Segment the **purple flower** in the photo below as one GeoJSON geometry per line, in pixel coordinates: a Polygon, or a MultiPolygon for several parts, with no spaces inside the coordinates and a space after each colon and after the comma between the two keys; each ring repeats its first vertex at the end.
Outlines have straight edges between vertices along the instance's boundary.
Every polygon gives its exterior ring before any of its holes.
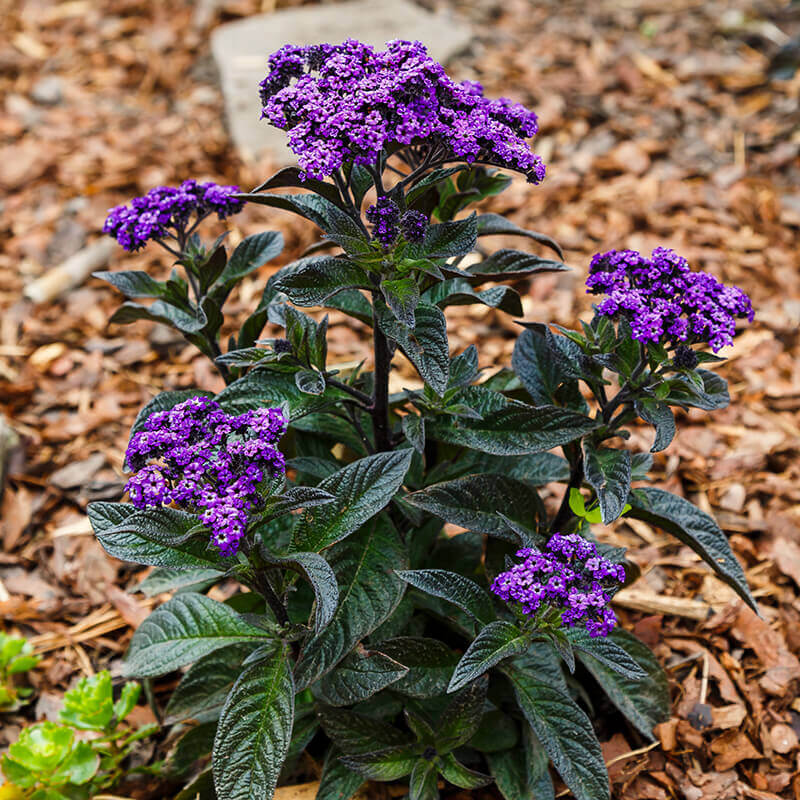
{"type": "Polygon", "coordinates": [[[686,260],[668,248],[656,248],[649,258],[634,250],[614,250],[593,256],[586,284],[589,293],[607,295],[597,307],[599,315],[625,317],[630,323],[633,339],[644,342],[696,344],[707,343],[714,352],[732,343],[737,318],[745,318],[752,323],[754,313],[749,297],[738,287],[724,285],[709,273],[691,270],[686,260]]]}
{"type": "Polygon", "coordinates": [[[261,82],[262,118],[288,133],[289,145],[296,155],[305,177],[325,178],[347,163],[373,164],[384,147],[427,144],[437,156],[437,161],[483,162],[524,172],[535,184],[544,179],[545,166],[524,141],[538,131],[536,114],[507,99],[490,100],[484,97],[481,85],[470,81],[456,83],[446,75],[443,66],[430,57],[422,43],[397,40],[387,43],[386,50],[376,51],[366,44],[350,39],[339,45],[326,44],[307,47],[287,45],[268,57],[269,75],[261,82]]]}
{"type": "Polygon", "coordinates": [[[414,243],[421,243],[424,239],[428,224],[428,218],[423,212],[412,210],[404,212],[400,220],[400,228],[403,236],[407,242],[414,243]]]}
{"type": "Polygon", "coordinates": [[[189,231],[187,227],[193,215],[197,218],[192,227],[209,214],[216,213],[220,220],[243,209],[244,203],[232,196],[239,191],[239,186],[221,186],[212,182],[198,183],[194,180],[186,180],[178,187],[155,187],[142,196],[134,198],[128,206],[121,205],[111,209],[103,227],[104,232],[114,237],[125,250],[134,251],[144,246],[148,240],[175,239],[182,248],[189,231]]]}
{"type": "Polygon", "coordinates": [[[553,609],[560,610],[562,623],[570,628],[581,622],[592,637],[607,636],[616,625],[616,617],[609,605],[614,589],[619,588],[625,577],[624,568],[599,555],[595,545],[577,534],[563,535],[556,533],[551,537],[543,551],[533,548],[523,548],[516,553],[525,560],[496,577],[491,586],[491,591],[507,602],[518,602],[525,614],[532,616],[541,610],[553,609]]]}
{"type": "Polygon", "coordinates": [[[367,221],[373,225],[373,237],[380,242],[387,250],[397,238],[398,234],[397,224],[400,218],[400,211],[397,205],[387,196],[377,197],[376,203],[368,207],[365,214],[367,221]]]}
{"type": "Polygon", "coordinates": [[[287,421],[280,409],[264,408],[229,416],[215,401],[203,396],[195,396],[169,409],[149,415],[142,430],[133,435],[126,451],[126,466],[137,474],[130,478],[126,487],[133,505],[139,508],[156,507],[172,502],[200,515],[200,520],[211,530],[211,541],[226,556],[234,554],[246,532],[250,512],[258,506],[261,484],[268,479],[285,474],[285,459],[275,445],[286,429],[287,421]]]}

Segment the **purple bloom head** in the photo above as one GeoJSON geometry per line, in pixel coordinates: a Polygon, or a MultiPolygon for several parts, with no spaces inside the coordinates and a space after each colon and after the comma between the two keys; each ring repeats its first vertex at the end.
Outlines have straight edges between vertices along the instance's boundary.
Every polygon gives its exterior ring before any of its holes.
{"type": "Polygon", "coordinates": [[[249,513],[259,505],[259,490],[265,480],[285,474],[285,459],[275,445],[286,429],[287,421],[281,409],[263,408],[237,415],[229,415],[215,401],[203,396],[195,396],[169,409],[149,415],[142,429],[133,435],[126,451],[126,466],[137,473],[128,482],[126,487],[133,505],[139,508],[159,506],[172,502],[200,515],[200,520],[211,530],[211,540],[225,556],[235,554],[247,528],[249,513]]]}
{"type": "Polygon", "coordinates": [[[525,560],[495,577],[490,590],[507,602],[518,602],[524,614],[532,616],[541,610],[554,609],[560,611],[562,624],[572,627],[581,622],[592,637],[607,636],[616,625],[616,617],[609,605],[614,589],[619,588],[625,577],[624,568],[599,555],[595,545],[577,534],[563,535],[556,533],[551,537],[543,551],[533,548],[523,548],[516,553],[525,560]]]}
{"type": "Polygon", "coordinates": [[[110,209],[103,228],[104,232],[114,237],[125,250],[135,251],[144,246],[148,240],[161,240],[171,238],[182,244],[185,239],[190,220],[197,222],[215,212],[220,220],[243,209],[244,202],[233,197],[239,190],[239,186],[222,186],[212,182],[200,183],[194,180],[186,180],[178,187],[155,187],[142,196],[134,198],[129,205],[121,205],[110,209]]]}
{"type": "Polygon", "coordinates": [[[368,207],[365,214],[367,221],[373,225],[373,237],[381,243],[385,248],[389,248],[396,241],[398,234],[398,222],[400,218],[400,211],[397,205],[387,196],[377,197],[376,203],[368,207]]]}
{"type": "Polygon", "coordinates": [[[538,131],[536,114],[507,99],[488,100],[479,83],[469,81],[454,83],[421,43],[397,40],[388,43],[382,52],[352,39],[338,45],[327,44],[305,47],[288,45],[269,56],[269,73],[261,83],[262,117],[288,133],[289,143],[306,177],[325,178],[347,163],[373,164],[384,147],[426,144],[435,150],[439,161],[485,162],[525,173],[536,184],[544,178],[545,166],[524,141],[538,131]]]}
{"type": "Polygon", "coordinates": [[[412,243],[420,243],[424,240],[428,225],[428,217],[422,212],[414,210],[409,210],[404,213],[400,220],[400,229],[406,241],[412,243]]]}
{"type": "Polygon", "coordinates": [[[737,318],[745,318],[752,323],[754,313],[749,297],[738,287],[724,285],[709,273],[691,270],[686,260],[668,248],[656,248],[649,258],[634,250],[615,250],[595,255],[592,259],[586,285],[590,293],[607,295],[597,308],[599,315],[626,318],[630,323],[633,339],[645,342],[684,344],[707,343],[714,352],[732,343],[737,318]]]}

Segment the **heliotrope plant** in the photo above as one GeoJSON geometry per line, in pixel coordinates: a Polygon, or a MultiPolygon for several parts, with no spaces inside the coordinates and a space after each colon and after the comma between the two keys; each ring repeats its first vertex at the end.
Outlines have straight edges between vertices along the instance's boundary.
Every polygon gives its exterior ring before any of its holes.
{"type": "Polygon", "coordinates": [[[612,608],[614,593],[636,574],[621,550],[596,542],[591,525],[629,515],[675,535],[754,608],[742,569],[713,519],[682,498],[644,484],[653,456],[625,448],[629,424],[640,418],[655,428],[653,452],[665,449],[675,435],[674,408],[722,409],[729,401],[725,380],[702,367],[753,312],[744,294],[691,267],[671,250],[609,252],[593,259],[586,290],[605,296],[579,331],[522,321],[511,366],[486,373],[475,346],[451,355],[444,309],[454,304],[483,304],[521,318],[519,287],[538,274],[565,270],[557,243],[492,213],[463,213],[470,205],[505,189],[512,180],[498,167],[540,182],[545,169],[526,141],[537,131],[534,113],[508,100],[487,100],[478,83],[454,83],[419,43],[391,42],[383,52],[351,40],[337,46],[285,47],[272,56],[261,88],[265,120],[285,130],[299,161],[247,194],[209,186],[158,190],[109,216],[108,230],[131,250],[148,238],[169,246],[188,275],[161,282],[134,271],[101,274],[132,298],[152,298],[152,304],[125,303],[114,320],[150,319],[174,326],[213,360],[228,386],[215,397],[200,391],[163,392],[136,419],[127,456],[131,503],[93,503],[88,511],[100,543],[114,556],[156,568],[139,588],[148,593],[176,592],[137,629],[125,662],[130,676],[150,678],[186,669],[164,712],[185,733],[177,745],[180,774],[192,776],[181,797],[269,798],[279,781],[291,781],[312,758],[322,766],[319,798],[346,800],[367,780],[407,782],[412,800],[436,798],[440,781],[470,790],[494,782],[508,800],[554,796],[550,763],[579,800],[609,798],[608,778],[586,700],[602,690],[644,739],[669,711],[667,681],[652,653],[619,625],[612,608]],[[299,214],[322,229],[323,239],[267,280],[259,304],[221,350],[224,303],[238,281],[280,254],[281,235],[270,231],[245,238],[228,258],[221,240],[204,246],[189,221],[246,202],[299,214]],[[372,367],[338,371],[327,359],[327,318],[311,318],[300,307],[332,308],[361,322],[372,335],[372,367]],[[478,240],[499,234],[531,240],[552,252],[555,259],[509,248],[486,254],[478,240]],[[389,393],[392,360],[406,358],[420,375],[420,387],[389,393]],[[205,593],[212,585],[234,578],[243,589],[222,602],[205,593]],[[537,489],[556,482],[565,484],[561,505],[550,511],[537,489]],[[268,321],[285,329],[279,338],[260,339],[268,321]],[[463,532],[445,536],[445,521],[463,532]]]}

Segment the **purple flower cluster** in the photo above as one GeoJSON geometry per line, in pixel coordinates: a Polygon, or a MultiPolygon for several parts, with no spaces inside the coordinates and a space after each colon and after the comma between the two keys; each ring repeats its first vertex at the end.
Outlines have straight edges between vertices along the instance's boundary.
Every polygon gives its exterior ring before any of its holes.
{"type": "Polygon", "coordinates": [[[609,605],[611,598],[610,591],[624,581],[625,575],[622,565],[611,562],[598,554],[596,546],[577,534],[563,535],[556,533],[549,540],[543,552],[535,548],[523,548],[516,553],[525,560],[497,576],[491,586],[491,591],[506,601],[518,601],[526,615],[534,615],[541,609],[558,609],[562,611],[561,622],[571,628],[582,621],[592,637],[607,636],[616,625],[616,617],[609,605]]]}
{"type": "Polygon", "coordinates": [[[142,430],[132,436],[126,452],[126,466],[136,473],[126,485],[132,504],[138,508],[159,506],[173,502],[199,514],[201,521],[211,530],[211,540],[225,556],[235,554],[247,528],[249,512],[259,504],[259,486],[265,479],[285,474],[285,459],[275,445],[286,429],[287,421],[280,409],[263,408],[237,415],[228,415],[215,401],[203,396],[195,396],[169,409],[149,415],[142,430]]]}
{"type": "Polygon", "coordinates": [[[377,198],[376,203],[368,207],[365,214],[367,221],[373,225],[373,237],[381,243],[385,248],[389,248],[397,238],[398,232],[397,224],[400,218],[400,208],[386,195],[377,198]]]}
{"type": "Polygon", "coordinates": [[[400,228],[403,236],[407,242],[414,243],[419,243],[424,240],[428,225],[428,220],[426,216],[423,212],[413,210],[409,210],[404,213],[400,220],[400,228]]]}
{"type": "Polygon", "coordinates": [[[114,237],[125,250],[136,251],[145,245],[148,240],[174,239],[182,246],[188,233],[187,226],[192,215],[196,215],[195,226],[201,219],[215,212],[220,220],[243,209],[244,202],[233,197],[239,190],[239,186],[222,186],[212,182],[199,183],[194,180],[186,180],[178,187],[155,187],[142,196],[134,198],[129,205],[121,205],[110,209],[102,231],[114,237]]]}
{"type": "Polygon", "coordinates": [[[686,260],[668,248],[656,248],[649,258],[634,250],[614,250],[593,256],[586,284],[590,293],[608,295],[597,307],[598,314],[609,316],[621,315],[629,319],[633,338],[642,342],[679,343],[707,343],[714,352],[732,343],[737,318],[745,318],[752,322],[754,314],[749,297],[738,287],[724,285],[709,273],[691,270],[686,260]]]}
{"type": "Polygon", "coordinates": [[[307,47],[287,45],[269,56],[269,75],[261,82],[262,116],[277,128],[288,131],[289,143],[306,177],[325,178],[347,163],[374,164],[380,151],[390,145],[428,144],[439,154],[439,161],[483,162],[524,172],[533,184],[543,180],[546,167],[525,141],[538,131],[536,114],[507,99],[488,100],[478,82],[453,82],[420,42],[390,41],[382,52],[351,38],[339,45],[326,44],[307,47]]]}

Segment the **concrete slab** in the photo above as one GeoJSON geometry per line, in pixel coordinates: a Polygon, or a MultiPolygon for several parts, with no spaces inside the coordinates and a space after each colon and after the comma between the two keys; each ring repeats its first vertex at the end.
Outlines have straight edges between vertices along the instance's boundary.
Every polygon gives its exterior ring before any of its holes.
{"type": "Polygon", "coordinates": [[[257,85],[266,76],[268,55],[287,43],[302,44],[337,43],[351,37],[382,48],[386,41],[399,38],[424,41],[433,57],[444,63],[469,45],[473,35],[467,24],[444,13],[432,13],[406,0],[352,0],[343,3],[287,9],[240,20],[220,26],[212,32],[211,43],[213,55],[220,73],[228,128],[236,147],[245,159],[253,158],[267,151],[281,165],[294,163],[294,157],[285,145],[285,134],[260,120],[261,108],[257,85]]]}

